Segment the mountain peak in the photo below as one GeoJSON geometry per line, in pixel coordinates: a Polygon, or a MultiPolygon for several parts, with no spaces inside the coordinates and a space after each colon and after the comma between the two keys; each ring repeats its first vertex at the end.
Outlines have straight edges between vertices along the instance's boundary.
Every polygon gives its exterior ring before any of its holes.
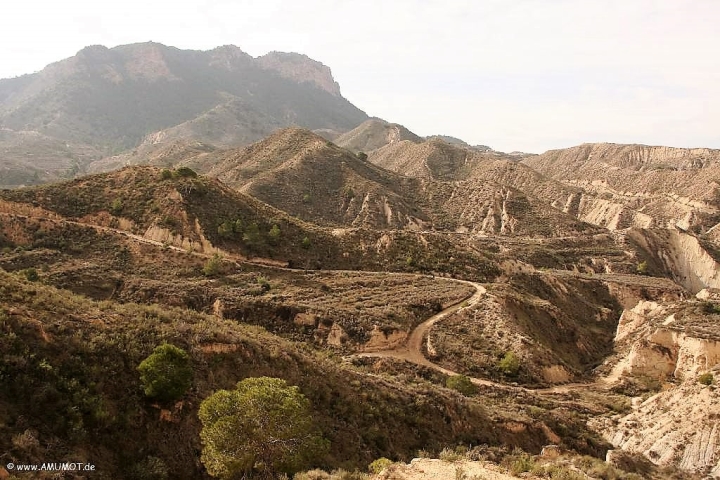
{"type": "Polygon", "coordinates": [[[339,85],[334,79],[329,67],[303,54],[280,52],[273,51],[256,59],[259,66],[264,69],[274,71],[283,77],[299,82],[308,82],[337,97],[341,96],[339,85]]]}

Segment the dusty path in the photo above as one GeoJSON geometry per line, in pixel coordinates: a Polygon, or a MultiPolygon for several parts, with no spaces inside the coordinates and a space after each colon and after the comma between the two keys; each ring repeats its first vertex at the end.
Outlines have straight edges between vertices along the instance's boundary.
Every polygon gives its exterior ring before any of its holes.
{"type": "MultiPolygon", "coordinates": [[[[473,286],[477,290],[471,296],[452,305],[418,325],[411,333],[407,343],[403,346],[390,349],[371,352],[365,352],[352,355],[351,357],[372,358],[392,358],[406,361],[433,369],[447,375],[458,375],[458,373],[428,360],[423,353],[423,341],[433,325],[459,310],[475,305],[487,291],[480,283],[454,279],[444,279],[473,286]]],[[[550,394],[557,393],[567,393],[592,386],[606,385],[606,382],[586,383],[573,383],[538,389],[533,389],[525,387],[505,384],[475,377],[468,377],[472,383],[481,386],[518,390],[529,392],[550,394]]]]}
{"type": "MultiPolygon", "coordinates": [[[[475,305],[486,292],[485,288],[479,283],[464,280],[442,277],[440,280],[469,285],[475,288],[475,293],[451,305],[424,321],[413,330],[404,346],[386,350],[354,354],[349,357],[395,358],[431,368],[447,375],[458,375],[458,373],[443,367],[428,360],[423,353],[422,348],[423,341],[433,325],[459,310],[475,305]]],[[[191,251],[175,246],[169,245],[120,229],[68,220],[61,218],[42,217],[0,212],[0,217],[34,218],[57,223],[75,225],[87,228],[92,228],[97,231],[117,234],[138,242],[205,258],[210,258],[212,254],[191,251]]],[[[607,388],[608,382],[603,380],[593,383],[578,383],[561,385],[542,389],[532,389],[524,387],[510,385],[473,377],[469,377],[472,382],[477,385],[539,393],[565,393],[593,386],[603,386],[607,388]]],[[[261,262],[254,262],[238,255],[233,255],[223,252],[226,260],[230,261],[238,265],[242,264],[278,270],[294,272],[303,272],[306,270],[271,265],[261,262]]],[[[359,273],[371,275],[414,275],[409,273],[348,270],[323,270],[324,272],[339,273],[359,273]]],[[[426,275],[417,274],[418,278],[426,275]]]]}

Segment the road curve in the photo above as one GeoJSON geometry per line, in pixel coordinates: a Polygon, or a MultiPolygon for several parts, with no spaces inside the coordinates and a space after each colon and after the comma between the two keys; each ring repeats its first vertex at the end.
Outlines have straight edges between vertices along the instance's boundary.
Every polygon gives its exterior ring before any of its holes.
{"type": "MultiPolygon", "coordinates": [[[[486,289],[479,283],[464,280],[442,277],[442,280],[469,285],[475,288],[475,293],[452,304],[423,322],[412,331],[405,345],[391,349],[379,351],[354,354],[349,358],[358,357],[395,358],[431,368],[447,375],[459,375],[457,373],[432,362],[425,357],[422,350],[422,344],[425,337],[433,325],[459,310],[473,306],[486,294],[486,289]]],[[[57,223],[65,223],[94,229],[99,232],[115,233],[138,242],[206,258],[213,255],[191,251],[170,245],[119,229],[69,220],[37,216],[31,217],[57,223]]],[[[504,384],[474,377],[468,377],[472,382],[477,385],[539,393],[566,393],[579,389],[603,385],[607,389],[607,382],[581,383],[565,384],[547,388],[537,389],[504,384]]],[[[303,272],[305,270],[275,266],[255,262],[223,252],[228,260],[237,264],[243,264],[279,270],[303,272]]],[[[353,270],[324,270],[322,271],[339,273],[343,272],[368,274],[397,275],[413,275],[408,273],[353,270]]],[[[0,216],[26,218],[31,216],[25,215],[0,212],[0,216]]]]}

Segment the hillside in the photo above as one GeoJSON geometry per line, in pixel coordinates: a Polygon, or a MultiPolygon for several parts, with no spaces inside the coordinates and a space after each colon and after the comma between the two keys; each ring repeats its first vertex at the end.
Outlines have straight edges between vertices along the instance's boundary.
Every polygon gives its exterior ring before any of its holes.
{"type": "Polygon", "coordinates": [[[582,192],[574,201],[581,204],[584,197],[595,197],[605,201],[608,209],[613,210],[620,218],[617,228],[633,225],[660,227],[677,227],[701,234],[720,222],[720,185],[716,182],[720,169],[720,151],[708,149],[689,149],[635,145],[601,144],[586,144],[568,149],[550,151],[543,154],[524,159],[523,163],[552,178],[578,189],[582,192]]]}
{"type": "Polygon", "coordinates": [[[348,132],[347,132],[332,140],[334,143],[355,153],[361,152],[368,153],[390,144],[403,141],[408,141],[414,143],[422,142],[422,138],[416,135],[403,126],[398,124],[389,123],[379,119],[371,119],[364,122],[348,132]]]}
{"type": "MultiPolygon", "coordinates": [[[[14,131],[32,131],[63,142],[92,145],[107,155],[134,147],[148,134],[180,126],[163,134],[172,140],[185,139],[230,145],[238,145],[261,139],[280,126],[299,125],[313,129],[349,130],[366,119],[366,115],[343,98],[327,67],[302,55],[272,53],[256,59],[233,46],[220,47],[210,51],[187,51],[153,43],[120,46],[110,49],[100,46],[86,47],[75,56],[50,65],[40,72],[13,79],[0,80],[0,127],[14,131]]],[[[16,164],[4,159],[4,169],[16,164]]],[[[57,159],[65,158],[64,151],[58,151],[57,159]]],[[[31,153],[34,145],[28,142],[27,148],[31,153]]],[[[87,162],[78,164],[81,171],[87,162]]],[[[54,177],[40,178],[45,181],[54,177]]]]}
{"type": "Polygon", "coordinates": [[[22,189],[0,191],[0,208],[9,214],[19,214],[25,211],[43,218],[59,217],[70,221],[116,229],[154,241],[192,251],[211,254],[219,250],[244,257],[265,258],[277,265],[311,268],[345,268],[359,270],[387,270],[404,271],[416,269],[431,270],[484,279],[498,274],[489,253],[475,251],[433,232],[389,231],[365,228],[336,229],[319,227],[296,218],[255,198],[233,190],[217,180],[195,176],[194,172],[183,169],[173,171],[147,167],[129,167],[119,171],[83,177],[66,183],[22,189]],[[270,234],[276,224],[279,232],[270,234]]]}
{"type": "Polygon", "coordinates": [[[418,206],[416,199],[420,194],[418,182],[379,168],[336,146],[309,131],[300,129],[286,129],[244,149],[227,151],[208,173],[227,184],[304,220],[326,225],[343,225],[357,227],[427,229],[428,217],[418,206]]]}

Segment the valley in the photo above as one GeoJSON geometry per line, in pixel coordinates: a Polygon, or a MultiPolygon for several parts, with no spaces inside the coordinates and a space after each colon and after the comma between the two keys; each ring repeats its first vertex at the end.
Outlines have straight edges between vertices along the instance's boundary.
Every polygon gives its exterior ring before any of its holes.
{"type": "MultiPolygon", "coordinates": [[[[720,475],[720,431],[716,379],[720,374],[719,151],[594,143],[538,154],[503,153],[441,134],[423,137],[398,124],[368,116],[344,98],[328,67],[302,55],[274,53],[255,58],[232,46],[199,53],[148,43],[113,48],[91,47],[36,74],[0,82],[0,390],[0,464],[41,462],[45,458],[70,458],[96,463],[99,475],[66,478],[211,478],[200,405],[216,393],[255,377],[281,378],[303,395],[320,444],[286,471],[298,479],[367,478],[423,478],[423,471],[443,475],[474,472],[482,478],[706,478],[720,475]],[[192,367],[188,387],[172,402],[148,397],[137,367],[166,342],[184,351],[192,367]],[[125,103],[132,98],[145,100],[144,108],[125,103]]],[[[260,478],[279,478],[281,472],[254,461],[245,472],[260,478]]],[[[0,478],[53,478],[25,476],[0,468],[0,478]]]]}

